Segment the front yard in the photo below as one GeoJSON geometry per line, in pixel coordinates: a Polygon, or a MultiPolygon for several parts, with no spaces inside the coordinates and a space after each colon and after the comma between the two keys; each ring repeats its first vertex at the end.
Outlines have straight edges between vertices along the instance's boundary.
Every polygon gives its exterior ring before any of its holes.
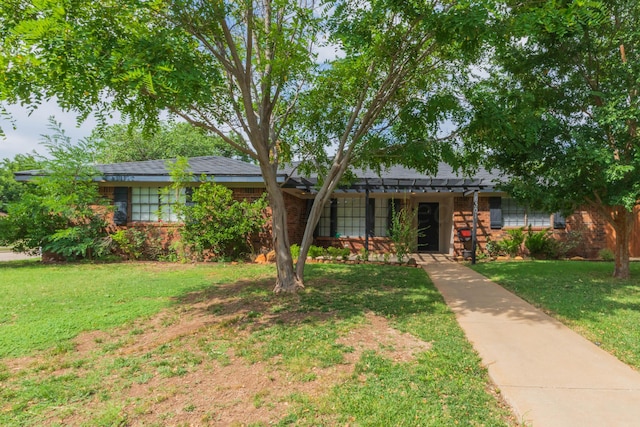
{"type": "Polygon", "coordinates": [[[195,265],[144,263],[43,266],[32,262],[0,264],[0,418],[0,425],[236,425],[359,425],[363,426],[470,425],[516,425],[446,305],[422,269],[368,265],[308,265],[305,290],[295,297],[274,297],[271,292],[275,272],[272,266],[207,264],[195,265]]]}
{"type": "Polygon", "coordinates": [[[631,263],[632,280],[623,281],[612,278],[613,265],[609,262],[535,261],[529,262],[504,262],[482,263],[472,268],[510,290],[554,317],[636,369],[640,370],[640,263],[631,263]]]}

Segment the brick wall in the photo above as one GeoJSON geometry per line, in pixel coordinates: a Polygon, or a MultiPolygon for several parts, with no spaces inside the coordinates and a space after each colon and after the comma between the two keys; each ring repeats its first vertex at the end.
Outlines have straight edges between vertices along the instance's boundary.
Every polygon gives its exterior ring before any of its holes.
{"type": "MultiPolygon", "coordinates": [[[[561,240],[574,239],[578,240],[578,247],[569,253],[570,256],[576,255],[588,258],[597,258],[599,251],[604,248],[612,248],[612,231],[606,220],[596,212],[585,209],[580,209],[566,219],[566,229],[555,229],[549,228],[553,233],[554,238],[561,240]]],[[[473,197],[455,197],[454,202],[454,255],[461,255],[465,246],[457,236],[457,230],[461,228],[473,228],[473,197]]],[[[478,204],[478,226],[477,230],[478,246],[481,251],[485,252],[487,238],[496,241],[502,239],[506,236],[506,229],[490,229],[489,197],[479,197],[478,204]]],[[[538,231],[543,228],[533,228],[538,231]]]]}

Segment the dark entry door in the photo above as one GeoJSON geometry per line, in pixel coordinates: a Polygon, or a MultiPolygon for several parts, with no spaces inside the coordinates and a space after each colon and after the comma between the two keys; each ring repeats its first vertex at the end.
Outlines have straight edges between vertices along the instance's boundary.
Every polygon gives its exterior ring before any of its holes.
{"type": "Polygon", "coordinates": [[[435,252],[439,251],[439,203],[419,203],[418,208],[418,228],[419,232],[418,239],[418,252],[435,252]]]}

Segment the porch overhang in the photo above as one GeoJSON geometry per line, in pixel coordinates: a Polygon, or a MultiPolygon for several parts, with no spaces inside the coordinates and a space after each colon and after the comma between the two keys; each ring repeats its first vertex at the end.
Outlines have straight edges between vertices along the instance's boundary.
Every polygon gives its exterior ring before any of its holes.
{"type": "MultiPolygon", "coordinates": [[[[337,187],[333,193],[363,193],[367,191],[371,193],[457,193],[470,194],[476,191],[489,192],[495,191],[495,183],[480,179],[454,178],[441,179],[435,178],[405,179],[399,178],[364,178],[351,183],[347,185],[337,187]]],[[[318,180],[314,178],[288,178],[284,187],[290,188],[294,188],[310,194],[315,194],[318,192],[317,187],[318,180]]]]}

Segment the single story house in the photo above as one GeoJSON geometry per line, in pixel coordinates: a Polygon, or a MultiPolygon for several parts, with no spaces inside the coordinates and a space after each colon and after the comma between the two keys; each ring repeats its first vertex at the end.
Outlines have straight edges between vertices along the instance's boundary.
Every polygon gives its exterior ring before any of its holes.
{"type": "MultiPolygon", "coordinates": [[[[413,225],[421,231],[417,239],[417,251],[453,255],[461,255],[466,246],[464,238],[473,226],[474,192],[477,200],[477,236],[479,248],[484,251],[487,239],[499,240],[508,229],[531,226],[534,230],[551,229],[558,238],[565,238],[569,232],[579,233],[582,241],[575,254],[590,258],[596,257],[600,249],[614,247],[613,231],[602,217],[584,208],[565,218],[557,213],[540,212],[528,209],[495,188],[500,176],[482,169],[472,177],[464,177],[442,162],[435,176],[426,175],[415,170],[399,166],[392,167],[378,174],[370,170],[354,170],[356,179],[335,191],[331,202],[325,206],[315,233],[315,245],[349,247],[355,252],[364,248],[376,252],[388,251],[390,247],[388,229],[392,208],[407,207],[417,210],[417,223],[413,225]]],[[[111,200],[116,208],[113,217],[114,226],[126,227],[142,223],[169,228],[180,220],[170,209],[176,201],[170,192],[162,192],[162,188],[171,184],[170,171],[165,160],[145,161],[98,165],[100,193],[111,200]]],[[[194,177],[204,175],[232,189],[236,199],[258,199],[265,190],[260,168],[256,165],[229,158],[207,156],[188,159],[194,177]]],[[[301,243],[309,209],[315,195],[317,178],[301,176],[294,167],[282,170],[278,177],[285,194],[291,243],[301,243]]],[[[15,174],[17,181],[28,181],[38,171],[24,171],[15,174]]],[[[631,256],[640,256],[640,239],[634,236],[631,246],[631,256]]]]}

